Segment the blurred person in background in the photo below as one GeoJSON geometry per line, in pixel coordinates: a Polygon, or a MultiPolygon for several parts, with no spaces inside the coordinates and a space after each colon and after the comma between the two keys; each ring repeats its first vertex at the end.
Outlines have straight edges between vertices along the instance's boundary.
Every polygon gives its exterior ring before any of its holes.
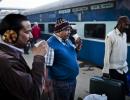
{"type": "Polygon", "coordinates": [[[39,27],[38,22],[34,22],[34,25],[32,27],[32,33],[34,41],[35,44],[37,40],[40,39],[41,33],[41,28],[39,27]]]}

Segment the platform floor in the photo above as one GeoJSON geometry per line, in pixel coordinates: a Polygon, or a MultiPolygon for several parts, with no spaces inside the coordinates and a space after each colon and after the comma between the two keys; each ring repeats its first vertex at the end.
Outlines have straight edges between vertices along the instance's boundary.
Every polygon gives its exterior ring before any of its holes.
{"type": "MultiPolygon", "coordinates": [[[[83,98],[89,94],[89,81],[92,76],[97,76],[95,75],[101,76],[102,75],[101,70],[100,68],[96,68],[95,65],[93,65],[88,63],[80,62],[79,60],[80,68],[80,72],[77,78],[77,84],[75,96],[75,100],[83,100],[80,98],[83,98]]],[[[31,54],[27,55],[24,55],[24,57],[29,65],[31,69],[32,59],[33,61],[33,55],[31,54]]],[[[130,100],[130,97],[126,97],[126,100],[130,100]]]]}

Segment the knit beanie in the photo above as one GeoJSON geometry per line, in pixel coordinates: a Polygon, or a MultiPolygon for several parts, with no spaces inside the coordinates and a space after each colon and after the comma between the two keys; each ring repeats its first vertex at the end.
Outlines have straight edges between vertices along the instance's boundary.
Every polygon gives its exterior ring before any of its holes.
{"type": "Polygon", "coordinates": [[[61,18],[58,18],[55,24],[54,28],[54,32],[57,33],[62,31],[67,28],[71,28],[70,27],[69,21],[68,23],[65,19],[61,18]]]}

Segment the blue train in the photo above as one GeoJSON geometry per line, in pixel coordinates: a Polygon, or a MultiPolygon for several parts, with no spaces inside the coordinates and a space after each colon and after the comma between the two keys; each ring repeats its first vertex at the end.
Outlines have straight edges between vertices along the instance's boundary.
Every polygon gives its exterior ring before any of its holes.
{"type": "MultiPolygon", "coordinates": [[[[47,39],[51,34],[52,36],[54,26],[56,19],[60,17],[65,18],[65,19],[70,21],[70,22],[77,30],[77,32],[82,39],[83,41],[83,47],[79,53],[78,58],[79,56],[79,59],[84,61],[88,61],[97,65],[98,66],[102,67],[103,66],[104,54],[104,49],[105,45],[104,43],[105,35],[114,28],[115,24],[116,26],[117,19],[119,16],[124,15],[128,16],[130,19],[130,1],[128,0],[68,0],[62,0],[52,4],[26,11],[26,12],[23,13],[29,18],[32,23],[37,22],[39,23],[42,29],[42,37],[43,39],[47,39]]],[[[128,45],[128,63],[130,67],[130,28],[127,33],[128,45]]]]}

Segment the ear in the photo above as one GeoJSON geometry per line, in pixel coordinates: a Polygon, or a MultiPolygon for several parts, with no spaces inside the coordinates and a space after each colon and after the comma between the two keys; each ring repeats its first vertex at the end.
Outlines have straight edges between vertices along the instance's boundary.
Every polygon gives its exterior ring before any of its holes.
{"type": "Polygon", "coordinates": [[[7,30],[2,36],[2,40],[7,43],[13,43],[13,45],[16,41],[18,36],[16,32],[13,30],[7,30]]]}

